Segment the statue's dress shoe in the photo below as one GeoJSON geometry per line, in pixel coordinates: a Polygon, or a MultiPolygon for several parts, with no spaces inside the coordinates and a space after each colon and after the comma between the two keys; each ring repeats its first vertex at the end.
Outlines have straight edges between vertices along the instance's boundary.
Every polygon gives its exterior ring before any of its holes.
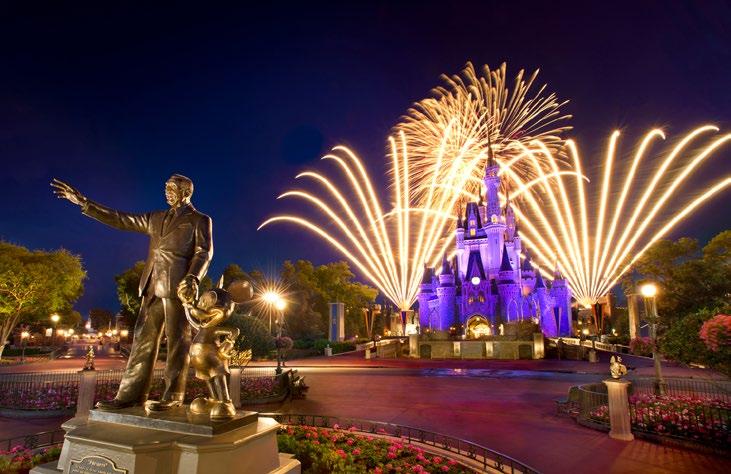
{"type": "Polygon", "coordinates": [[[197,415],[204,414],[208,414],[213,406],[214,400],[203,396],[199,396],[192,401],[189,408],[190,412],[197,415]]]}
{"type": "Polygon", "coordinates": [[[182,400],[167,400],[153,401],[151,400],[146,402],[145,407],[148,412],[159,412],[166,411],[182,406],[182,400]]]}
{"type": "Polygon", "coordinates": [[[224,420],[232,418],[236,415],[236,410],[232,402],[215,402],[212,407],[210,411],[210,418],[213,420],[224,420]]]}
{"type": "Polygon", "coordinates": [[[97,402],[96,407],[101,410],[110,411],[118,410],[131,407],[138,404],[133,401],[123,401],[115,398],[111,400],[101,401],[97,402]]]}

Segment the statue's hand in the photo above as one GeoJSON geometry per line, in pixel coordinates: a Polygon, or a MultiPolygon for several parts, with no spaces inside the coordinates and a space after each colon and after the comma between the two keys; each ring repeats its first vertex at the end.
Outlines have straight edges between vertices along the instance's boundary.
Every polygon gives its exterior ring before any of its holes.
{"type": "Polygon", "coordinates": [[[51,183],[51,186],[55,195],[59,198],[68,200],[74,204],[82,206],[87,202],[87,198],[76,189],[63,181],[54,178],[51,183]]]}
{"type": "Polygon", "coordinates": [[[198,282],[196,278],[192,275],[188,275],[179,283],[177,290],[177,294],[180,300],[185,304],[192,305],[197,297],[198,295],[198,282]]]}
{"type": "Polygon", "coordinates": [[[234,346],[234,341],[227,337],[220,345],[218,350],[218,354],[221,359],[231,359],[232,353],[234,346]]]}

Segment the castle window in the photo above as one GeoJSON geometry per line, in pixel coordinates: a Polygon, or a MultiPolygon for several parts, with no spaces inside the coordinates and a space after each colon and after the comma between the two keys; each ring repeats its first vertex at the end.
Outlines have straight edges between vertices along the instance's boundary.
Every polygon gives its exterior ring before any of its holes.
{"type": "Polygon", "coordinates": [[[476,232],[474,228],[471,228],[470,231],[470,236],[475,236],[476,234],[476,232]]]}

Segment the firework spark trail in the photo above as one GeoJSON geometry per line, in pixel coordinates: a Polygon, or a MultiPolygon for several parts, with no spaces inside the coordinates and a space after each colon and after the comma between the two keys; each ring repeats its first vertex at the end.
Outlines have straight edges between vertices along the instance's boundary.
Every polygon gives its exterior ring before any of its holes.
{"type": "MultiPolygon", "coordinates": [[[[335,161],[348,183],[345,193],[323,174],[312,171],[301,172],[296,178],[307,178],[320,185],[335,204],[310,192],[300,190],[286,191],[279,198],[297,198],[312,204],[330,224],[333,230],[315,220],[292,215],[280,215],[268,219],[260,225],[259,229],[276,222],[287,222],[299,225],[311,231],[329,243],[356,266],[381,292],[402,310],[409,309],[415,301],[426,264],[434,264],[447,250],[453,241],[446,237],[455,218],[451,211],[460,197],[460,193],[438,191],[443,187],[450,189],[464,189],[472,172],[471,167],[477,167],[485,158],[484,153],[477,153],[468,160],[453,161],[444,166],[440,157],[434,162],[436,166],[449,168],[441,181],[435,172],[430,177],[430,184],[426,189],[426,206],[420,207],[412,205],[414,179],[410,169],[408,147],[405,135],[401,131],[397,139],[390,138],[392,172],[396,179],[392,188],[395,207],[385,213],[376,195],[373,184],[360,159],[349,148],[338,146],[322,159],[335,161]]],[[[444,143],[451,138],[452,127],[448,126],[445,131],[444,143]]],[[[465,154],[471,145],[468,140],[463,147],[465,154]]]]}
{"type": "MultiPolygon", "coordinates": [[[[461,75],[441,76],[446,85],[433,89],[433,96],[416,103],[395,129],[406,133],[412,180],[417,183],[412,190],[416,204],[426,208],[427,195],[434,189],[428,184],[437,169],[437,182],[442,181],[450,168],[435,166],[437,160],[452,162],[465,173],[470,173],[471,177],[464,191],[468,194],[479,195],[484,172],[484,163],[474,167],[469,164],[474,157],[483,154],[489,145],[504,161],[522,153],[516,143],[527,145],[538,139],[555,152],[561,145],[560,134],[570,128],[561,123],[571,115],[561,115],[560,108],[567,102],[559,102],[553,93],[544,96],[546,85],[531,93],[538,71],[527,77],[521,69],[510,89],[505,64],[493,71],[485,66],[481,74],[468,62],[461,75]]],[[[532,166],[518,160],[511,164],[524,178],[537,177],[532,166]]],[[[437,189],[437,193],[449,193],[449,190],[437,189]]]]}
{"type": "Polygon", "coordinates": [[[540,203],[536,199],[537,192],[527,192],[527,183],[521,175],[509,167],[503,167],[502,172],[514,181],[525,197],[515,211],[521,223],[520,235],[536,256],[534,262],[541,262],[546,269],[555,264],[561,267],[579,303],[587,307],[605,295],[647,250],[693,211],[715,195],[731,186],[731,175],[710,186],[700,195],[679,206],[676,202],[669,210],[670,199],[679,195],[675,192],[703,162],[712,156],[717,149],[731,140],[731,134],[722,135],[707,143],[694,155],[686,150],[700,136],[709,132],[718,132],[718,128],[708,125],[693,130],[681,139],[652,174],[652,180],[638,178],[653,141],[666,138],[661,130],[651,130],[641,141],[620,188],[613,187],[612,178],[618,173],[614,165],[619,163],[619,169],[624,169],[616,158],[619,132],[614,132],[610,138],[596,213],[593,226],[587,210],[587,197],[578,149],[574,141],[568,140],[566,144],[574,166],[573,172],[559,171],[558,162],[549,148],[537,141],[529,148],[523,146],[523,154],[542,178],[542,189],[547,198],[540,203]],[[540,164],[541,160],[549,164],[554,173],[550,176],[540,164]],[[618,200],[609,199],[612,189],[621,189],[618,200]],[[688,157],[672,170],[670,166],[683,156],[688,157]],[[620,221],[625,228],[619,233],[620,221]],[[579,220],[580,228],[576,224],[575,219],[579,220]]]}

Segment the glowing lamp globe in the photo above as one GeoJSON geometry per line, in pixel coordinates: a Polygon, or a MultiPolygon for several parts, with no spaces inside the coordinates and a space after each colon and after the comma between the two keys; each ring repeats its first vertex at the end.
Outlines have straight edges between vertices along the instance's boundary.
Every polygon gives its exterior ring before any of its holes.
{"type": "Polygon", "coordinates": [[[640,292],[644,298],[651,298],[657,295],[657,286],[653,283],[645,283],[647,284],[643,284],[640,288],[640,292]]]}
{"type": "Polygon", "coordinates": [[[471,283],[474,285],[478,285],[480,282],[480,278],[476,276],[471,278],[471,283]]]}
{"type": "Polygon", "coordinates": [[[275,308],[279,311],[283,311],[284,310],[286,306],[286,302],[283,299],[279,298],[274,304],[275,308]]]}

